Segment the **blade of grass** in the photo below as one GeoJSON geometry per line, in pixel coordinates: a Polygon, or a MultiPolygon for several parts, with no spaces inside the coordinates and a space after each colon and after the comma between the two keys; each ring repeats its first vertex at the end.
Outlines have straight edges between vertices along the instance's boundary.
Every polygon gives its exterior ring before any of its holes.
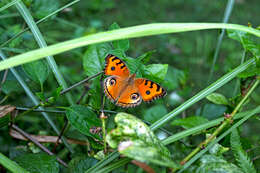
{"type": "Polygon", "coordinates": [[[211,23],[157,23],[153,24],[149,24],[141,25],[125,28],[103,32],[86,36],[71,40],[60,43],[54,45],[39,49],[35,50],[19,55],[13,57],[6,60],[0,62],[0,71],[5,69],[26,63],[37,60],[44,57],[57,54],[63,52],[84,46],[92,44],[110,41],[123,39],[128,38],[134,38],[146,36],[157,35],[161,34],[183,32],[200,30],[209,29],[231,29],[243,31],[247,32],[260,37],[260,31],[249,27],[235,24],[211,23]]]}
{"type": "Polygon", "coordinates": [[[84,172],[87,173],[95,173],[107,164],[111,162],[118,157],[119,157],[120,154],[116,151],[115,151],[111,153],[105,158],[100,161],[95,165],[86,171],[84,172]]]}
{"type": "MultiPolygon", "coordinates": [[[[80,1],[81,0],[75,0],[71,2],[60,8],[53,12],[49,14],[43,18],[37,21],[36,24],[37,25],[43,22],[44,21],[45,21],[52,16],[65,9],[66,8],[67,8],[80,1]]],[[[2,44],[0,45],[0,49],[1,48],[5,46],[12,41],[20,36],[24,33],[29,30],[29,28],[25,28],[25,29],[18,33],[8,40],[2,44]]]]}
{"type": "MultiPolygon", "coordinates": [[[[183,138],[197,133],[210,128],[215,126],[221,123],[225,119],[222,117],[217,119],[216,119],[200,125],[183,131],[175,134],[169,137],[162,141],[164,145],[168,145],[180,139],[184,139],[183,138]]],[[[247,115],[251,112],[256,110],[254,109],[248,111],[239,113],[235,115],[234,119],[238,119],[242,118],[247,115]]],[[[259,112],[255,112],[258,113],[260,113],[260,109],[259,112]]]]}
{"type": "Polygon", "coordinates": [[[10,18],[15,17],[21,16],[17,13],[12,13],[10,14],[5,14],[0,16],[0,19],[10,18]]]}
{"type": "Polygon", "coordinates": [[[0,12],[10,7],[15,4],[19,1],[21,0],[13,0],[13,1],[0,8],[0,12]]]}
{"type": "MultiPolygon", "coordinates": [[[[240,86],[240,78],[238,78],[236,82],[233,94],[233,96],[237,96],[236,95],[240,86]]],[[[244,50],[241,58],[241,64],[244,63],[245,58],[246,54],[246,50],[244,50]]]]}
{"type": "MultiPolygon", "coordinates": [[[[32,101],[34,105],[39,105],[39,103],[40,103],[36,97],[32,92],[25,82],[22,78],[14,68],[10,68],[10,70],[17,80],[24,90],[27,95],[32,101]]],[[[45,112],[40,112],[47,121],[56,133],[58,136],[60,133],[58,129],[52,120],[50,119],[49,115],[45,112]]],[[[62,136],[62,140],[70,152],[73,152],[73,150],[67,142],[65,138],[63,137],[62,136]]],[[[6,57],[2,51],[0,49],[0,56],[2,59],[6,59],[6,57]]],[[[41,107],[37,108],[40,110],[45,110],[41,107]]]]}
{"type": "Polygon", "coordinates": [[[182,169],[179,171],[177,172],[179,173],[183,172],[186,169],[193,163],[198,159],[204,154],[212,147],[221,140],[225,137],[230,133],[232,132],[232,130],[238,127],[251,117],[256,114],[260,111],[260,106],[257,107],[257,108],[252,111],[243,118],[236,123],[230,128],[217,138],[210,143],[206,148],[202,150],[198,153],[191,159],[185,164],[184,164],[182,169]]]}
{"type": "MultiPolygon", "coordinates": [[[[23,17],[27,24],[31,30],[38,44],[41,48],[47,47],[47,45],[40,31],[34,21],[29,11],[26,7],[22,1],[15,3],[15,5],[18,10],[23,17]]],[[[57,65],[53,57],[54,56],[47,56],[46,58],[48,63],[52,70],[60,86],[62,86],[63,89],[67,89],[67,85],[62,75],[59,70],[57,65]]],[[[74,104],[71,93],[66,93],[65,95],[67,98],[70,104],[74,104]]]]}
{"type": "MultiPolygon", "coordinates": [[[[211,67],[209,76],[208,81],[209,84],[211,80],[214,72],[214,68],[217,60],[220,48],[221,42],[222,44],[223,37],[225,33],[225,29],[223,29],[222,28],[221,33],[218,38],[218,40],[214,54],[213,58],[213,62],[211,67]]],[[[227,23],[229,19],[231,13],[234,5],[234,0],[229,0],[226,7],[224,16],[223,21],[223,23],[227,23]]]]}
{"type": "Polygon", "coordinates": [[[98,171],[100,173],[108,173],[115,169],[116,169],[124,165],[132,160],[133,159],[128,158],[124,158],[122,159],[121,159],[118,161],[114,163],[113,163],[110,165],[106,167],[105,167],[98,171]]]}
{"type": "Polygon", "coordinates": [[[29,172],[25,170],[25,169],[21,167],[15,162],[11,160],[7,157],[1,153],[0,154],[0,164],[4,167],[10,171],[14,173],[29,173],[29,172]]]}
{"type": "Polygon", "coordinates": [[[152,124],[151,127],[152,130],[155,130],[163,125],[169,121],[183,111],[195,103],[206,97],[208,95],[216,90],[231,80],[236,77],[236,75],[248,68],[248,67],[256,61],[254,60],[256,59],[252,58],[250,59],[244,63],[223,76],[215,82],[195,95],[175,109],[161,118],[161,119],[152,124]]]}

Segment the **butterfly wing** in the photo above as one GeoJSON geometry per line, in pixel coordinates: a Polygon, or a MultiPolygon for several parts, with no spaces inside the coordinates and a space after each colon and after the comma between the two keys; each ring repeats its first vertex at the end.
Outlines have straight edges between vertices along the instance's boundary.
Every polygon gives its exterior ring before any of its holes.
{"type": "Polygon", "coordinates": [[[150,102],[158,98],[160,98],[166,95],[167,94],[165,90],[158,84],[150,80],[143,78],[139,78],[135,79],[135,86],[137,86],[139,92],[142,98],[145,102],[150,102]]]}
{"type": "Polygon", "coordinates": [[[118,106],[124,107],[124,108],[137,106],[138,105],[141,103],[142,99],[139,92],[138,93],[138,88],[133,84],[129,84],[126,78],[122,78],[118,76],[110,76],[105,79],[103,85],[104,83],[104,90],[107,97],[118,106]]]}
{"type": "Polygon", "coordinates": [[[132,84],[128,84],[120,95],[120,96],[117,102],[115,103],[119,106],[126,108],[130,107],[134,107],[138,105],[142,102],[142,98],[140,92],[139,94],[139,90],[134,83],[132,84]]]}
{"type": "Polygon", "coordinates": [[[106,63],[104,71],[105,75],[114,75],[119,76],[123,78],[129,77],[130,73],[129,69],[128,68],[124,62],[120,59],[117,57],[113,55],[109,54],[110,55],[107,55],[106,59],[106,63]]]}

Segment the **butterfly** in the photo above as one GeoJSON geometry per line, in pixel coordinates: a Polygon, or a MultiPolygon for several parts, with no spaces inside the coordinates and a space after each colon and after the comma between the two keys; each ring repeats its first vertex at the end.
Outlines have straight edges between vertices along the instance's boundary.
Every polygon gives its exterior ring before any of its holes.
{"type": "Polygon", "coordinates": [[[162,97],[166,95],[166,91],[158,84],[150,80],[143,78],[136,78],[136,74],[130,74],[130,71],[124,62],[119,58],[111,54],[108,54],[105,59],[106,63],[104,71],[104,74],[110,77],[105,78],[103,82],[103,86],[105,94],[111,101],[118,106],[126,108],[130,107],[134,107],[140,104],[142,101],[146,102],[150,102],[158,98],[162,97]]]}

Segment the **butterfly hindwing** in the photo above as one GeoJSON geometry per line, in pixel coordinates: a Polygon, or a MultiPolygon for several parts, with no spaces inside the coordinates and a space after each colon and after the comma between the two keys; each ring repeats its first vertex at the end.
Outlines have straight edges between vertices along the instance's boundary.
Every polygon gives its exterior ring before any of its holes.
{"type": "Polygon", "coordinates": [[[118,76],[109,76],[111,77],[107,77],[104,81],[104,90],[107,97],[113,102],[117,105],[123,107],[133,107],[138,105],[141,103],[142,99],[139,92],[137,87],[133,84],[128,84],[125,78],[122,78],[118,76]]]}
{"type": "Polygon", "coordinates": [[[137,78],[139,79],[135,79],[135,84],[138,88],[139,92],[141,95],[142,99],[146,102],[150,102],[158,98],[162,97],[166,95],[166,91],[158,84],[150,80],[143,78],[137,78]]]}
{"type": "Polygon", "coordinates": [[[108,56],[107,54],[106,60],[106,64],[105,69],[104,71],[105,75],[114,75],[124,77],[128,77],[130,74],[130,72],[128,68],[124,62],[120,59],[117,57],[113,55],[109,54],[108,56]]]}

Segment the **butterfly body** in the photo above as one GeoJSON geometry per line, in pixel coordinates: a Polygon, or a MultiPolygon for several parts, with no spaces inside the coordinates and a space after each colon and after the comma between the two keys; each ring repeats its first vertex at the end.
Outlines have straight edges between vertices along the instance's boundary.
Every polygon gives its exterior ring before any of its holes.
{"type": "Polygon", "coordinates": [[[144,78],[136,78],[136,74],[130,74],[130,72],[126,65],[122,60],[117,57],[113,55],[109,54],[106,58],[106,65],[104,71],[105,75],[111,75],[105,79],[103,84],[105,93],[107,97],[117,105],[123,107],[134,107],[140,104],[143,100],[149,102],[157,98],[162,97],[166,95],[166,91],[156,83],[144,78]]]}

